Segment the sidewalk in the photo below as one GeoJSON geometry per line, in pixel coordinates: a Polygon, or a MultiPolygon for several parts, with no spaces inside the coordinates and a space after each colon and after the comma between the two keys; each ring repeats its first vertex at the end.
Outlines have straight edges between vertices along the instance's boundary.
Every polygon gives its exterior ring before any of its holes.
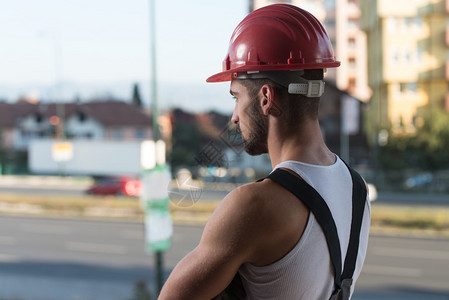
{"type": "Polygon", "coordinates": [[[423,205],[445,205],[449,206],[449,194],[422,193],[388,192],[379,192],[377,200],[372,203],[391,204],[400,204],[423,205]]]}
{"type": "Polygon", "coordinates": [[[93,179],[89,177],[75,177],[69,176],[65,177],[59,176],[49,176],[27,175],[0,175],[0,187],[18,187],[25,188],[38,187],[44,189],[78,189],[82,190],[87,188],[93,183],[93,179]]]}

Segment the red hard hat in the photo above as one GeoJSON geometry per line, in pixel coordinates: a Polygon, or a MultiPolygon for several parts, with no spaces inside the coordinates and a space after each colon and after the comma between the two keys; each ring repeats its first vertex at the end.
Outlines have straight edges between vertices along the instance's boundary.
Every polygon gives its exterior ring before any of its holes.
{"type": "Polygon", "coordinates": [[[337,67],[341,64],[335,59],[331,43],[323,26],[312,14],[296,6],[285,4],[276,4],[263,7],[250,13],[236,28],[232,34],[227,56],[223,63],[223,71],[208,78],[207,82],[231,81],[233,73],[251,71],[271,71],[317,69],[337,67]]]}

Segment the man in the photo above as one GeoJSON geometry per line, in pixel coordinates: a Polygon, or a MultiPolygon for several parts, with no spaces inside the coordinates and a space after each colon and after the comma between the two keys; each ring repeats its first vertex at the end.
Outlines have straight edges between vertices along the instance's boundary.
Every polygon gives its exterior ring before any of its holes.
{"type": "MultiPolygon", "coordinates": [[[[208,78],[208,82],[231,81],[230,91],[236,102],[232,122],[238,125],[245,144],[245,150],[252,155],[269,153],[273,169],[281,168],[289,171],[315,188],[326,201],[335,221],[341,246],[342,261],[346,252],[351,224],[352,190],[351,176],[345,164],[327,148],[323,140],[318,120],[319,98],[324,91],[323,72],[325,68],[339,66],[324,28],[310,13],[291,5],[277,4],[261,8],[251,13],[239,24],[232,35],[228,54],[223,65],[223,71],[208,78]]],[[[161,292],[160,299],[211,299],[224,290],[238,272],[248,299],[329,299],[334,289],[334,274],[325,237],[314,216],[304,204],[290,192],[272,180],[266,179],[260,182],[244,185],[230,192],[217,207],[206,226],[199,245],[176,266],[161,292]]],[[[370,217],[368,200],[364,212],[354,280],[359,276],[366,252],[370,217]]]]}

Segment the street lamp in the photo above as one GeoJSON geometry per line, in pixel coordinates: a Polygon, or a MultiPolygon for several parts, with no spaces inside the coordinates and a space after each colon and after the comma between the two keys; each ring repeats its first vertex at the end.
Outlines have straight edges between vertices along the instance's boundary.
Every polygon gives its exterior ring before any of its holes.
{"type": "Polygon", "coordinates": [[[65,107],[64,102],[61,96],[61,91],[60,86],[62,78],[62,48],[60,36],[57,32],[52,32],[50,35],[46,32],[40,32],[39,35],[41,37],[45,37],[47,36],[51,38],[53,44],[54,52],[53,66],[54,68],[54,88],[55,92],[54,94],[56,109],[56,114],[59,118],[59,122],[56,127],[56,139],[65,139],[64,127],[65,113],[65,107]],[[60,97],[60,99],[56,98],[60,97]]]}

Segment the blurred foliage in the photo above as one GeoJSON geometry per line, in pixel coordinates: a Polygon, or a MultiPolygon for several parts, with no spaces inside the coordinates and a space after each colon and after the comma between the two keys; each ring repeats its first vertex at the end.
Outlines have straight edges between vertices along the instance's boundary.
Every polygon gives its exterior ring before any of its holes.
{"type": "Polygon", "coordinates": [[[401,170],[409,168],[427,170],[440,170],[449,168],[449,113],[443,110],[435,109],[429,109],[423,112],[423,117],[424,125],[419,128],[415,136],[392,136],[391,134],[387,145],[380,147],[378,160],[383,170],[401,170]]]}
{"type": "Polygon", "coordinates": [[[3,133],[1,129],[0,130],[0,175],[1,175],[5,173],[5,167],[7,158],[7,154],[6,150],[3,145],[3,133]]]}
{"type": "Polygon", "coordinates": [[[136,82],[133,86],[132,98],[132,102],[136,107],[141,108],[143,107],[143,102],[140,93],[139,85],[136,82]]]}
{"type": "Polygon", "coordinates": [[[174,126],[172,137],[172,142],[173,144],[171,153],[169,155],[169,160],[172,167],[175,171],[178,167],[192,166],[196,165],[195,158],[201,150],[202,144],[202,138],[203,136],[197,124],[195,123],[179,123],[174,126]]]}
{"type": "Polygon", "coordinates": [[[173,172],[184,167],[190,169],[200,166],[225,166],[226,162],[223,153],[224,144],[234,142],[232,141],[223,141],[224,137],[221,136],[228,127],[230,117],[213,111],[206,113],[191,113],[178,109],[174,109],[172,113],[172,122],[173,126],[172,137],[172,146],[168,156],[169,161],[173,172]]]}
{"type": "Polygon", "coordinates": [[[436,208],[408,207],[394,206],[388,205],[390,206],[372,206],[372,215],[371,226],[376,229],[383,228],[397,228],[410,229],[431,230],[433,231],[447,234],[449,230],[449,211],[436,208]]]}
{"type": "Polygon", "coordinates": [[[3,144],[2,133],[0,129],[0,174],[28,174],[28,155],[26,151],[13,151],[6,149],[3,144]]]}

